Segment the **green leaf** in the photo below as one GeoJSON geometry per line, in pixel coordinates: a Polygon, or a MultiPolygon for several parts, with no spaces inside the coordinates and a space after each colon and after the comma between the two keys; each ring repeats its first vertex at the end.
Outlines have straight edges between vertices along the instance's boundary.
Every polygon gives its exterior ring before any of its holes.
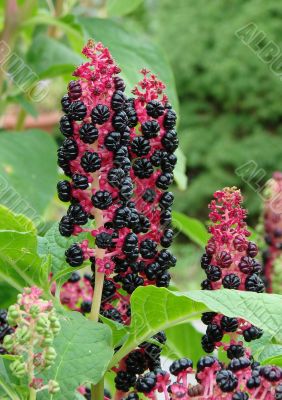
{"type": "Polygon", "coordinates": [[[6,399],[5,395],[8,395],[7,399],[8,398],[14,400],[20,400],[20,398],[17,394],[16,389],[15,391],[15,386],[10,378],[10,372],[8,372],[3,359],[1,357],[0,359],[0,391],[1,399],[6,399]]]}
{"type": "Polygon", "coordinates": [[[179,212],[173,212],[173,223],[176,229],[186,235],[190,239],[202,247],[204,247],[209,239],[209,235],[204,225],[200,221],[196,219],[179,212]]]}
{"type": "Polygon", "coordinates": [[[229,317],[240,317],[261,328],[273,336],[281,335],[282,331],[282,295],[248,292],[225,289],[213,291],[204,290],[202,291],[190,291],[184,294],[193,300],[203,302],[209,308],[214,311],[219,312],[229,317]]]}
{"type": "Polygon", "coordinates": [[[122,16],[130,13],[143,3],[144,0],[107,0],[107,11],[110,17],[111,16],[122,16]]]}
{"type": "Polygon", "coordinates": [[[52,271],[54,275],[52,280],[57,280],[71,274],[73,272],[78,269],[84,268],[85,264],[81,267],[76,269],[68,265],[65,260],[65,252],[68,247],[73,243],[86,238],[89,236],[87,233],[79,235],[79,239],[75,236],[68,238],[64,237],[60,235],[58,227],[58,223],[54,223],[50,229],[46,233],[44,237],[39,239],[39,251],[40,255],[50,256],[52,261],[52,271]]]}
{"type": "Polygon", "coordinates": [[[43,287],[48,287],[48,264],[41,259],[37,253],[37,241],[36,230],[31,220],[23,215],[14,214],[4,206],[0,206],[0,278],[7,281],[9,284],[21,292],[22,287],[35,285],[43,287]]]}
{"type": "Polygon", "coordinates": [[[38,130],[31,130],[23,132],[1,132],[0,139],[0,185],[1,189],[0,202],[10,208],[13,212],[24,214],[31,219],[37,226],[43,223],[42,215],[53,197],[55,192],[57,178],[56,155],[56,145],[53,139],[45,132],[38,130]]]}
{"type": "Polygon", "coordinates": [[[187,188],[188,179],[186,173],[186,158],[184,154],[181,149],[182,148],[178,148],[175,153],[177,157],[177,163],[174,172],[174,176],[175,182],[176,182],[179,189],[183,191],[187,188]]]}
{"type": "Polygon", "coordinates": [[[263,329],[267,332],[274,336],[281,334],[282,328],[282,296],[271,294],[262,294],[225,289],[214,291],[197,290],[184,293],[172,292],[164,288],[157,288],[153,286],[140,287],[135,290],[131,298],[131,304],[132,318],[128,337],[121,349],[114,355],[111,367],[115,364],[139,344],[152,336],[159,331],[164,330],[172,326],[193,320],[199,318],[201,313],[209,309],[230,317],[240,317],[263,329]]]}
{"type": "Polygon", "coordinates": [[[171,359],[178,359],[183,357],[187,357],[193,360],[195,365],[198,360],[204,353],[202,348],[201,343],[202,334],[195,329],[193,325],[188,323],[183,324],[174,326],[170,328],[166,329],[167,342],[162,351],[162,355],[167,357],[171,359]]]}
{"type": "Polygon", "coordinates": [[[111,20],[94,18],[80,17],[78,20],[85,30],[85,41],[91,37],[96,41],[100,41],[109,48],[116,61],[122,70],[121,75],[125,78],[127,85],[127,90],[130,92],[133,88],[141,79],[140,69],[146,68],[157,75],[167,86],[166,92],[170,101],[177,110],[178,104],[173,74],[166,57],[162,51],[157,45],[150,41],[145,37],[134,32],[128,32],[119,24],[111,20]]]}
{"type": "Polygon", "coordinates": [[[100,319],[106,324],[109,326],[112,332],[112,336],[113,346],[114,348],[120,345],[124,340],[128,332],[127,327],[115,321],[109,319],[101,315],[100,314],[100,319]]]}
{"type": "Polygon", "coordinates": [[[54,399],[70,399],[74,398],[76,388],[82,384],[88,382],[95,384],[99,381],[104,374],[106,370],[113,353],[111,342],[111,330],[107,325],[90,321],[78,312],[70,312],[61,317],[61,330],[59,334],[55,339],[54,346],[57,353],[57,358],[55,364],[48,370],[44,374],[44,378],[56,380],[60,385],[61,391],[57,394],[51,396],[45,392],[38,396],[39,399],[53,400],[54,399]]]}
{"type": "Polygon", "coordinates": [[[158,332],[166,329],[172,326],[200,318],[201,313],[208,309],[204,304],[195,302],[186,296],[181,296],[164,288],[159,288],[151,286],[137,288],[133,293],[131,297],[131,312],[132,318],[128,337],[121,349],[115,355],[111,364],[112,367],[122,358],[142,342],[148,339],[158,332]]]}
{"type": "Polygon", "coordinates": [[[53,77],[63,74],[69,74],[71,75],[77,65],[81,64],[83,57],[76,53],[71,49],[62,43],[45,35],[37,35],[31,45],[27,55],[27,61],[31,68],[37,73],[40,78],[53,77]]]}
{"type": "Polygon", "coordinates": [[[282,366],[282,345],[280,344],[269,344],[269,345],[265,347],[261,353],[260,353],[258,361],[260,361],[263,365],[272,364],[282,366]]]}

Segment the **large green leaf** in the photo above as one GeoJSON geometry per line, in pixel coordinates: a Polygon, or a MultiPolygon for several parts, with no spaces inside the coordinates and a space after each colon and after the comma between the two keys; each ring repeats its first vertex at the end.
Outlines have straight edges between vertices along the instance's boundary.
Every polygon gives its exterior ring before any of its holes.
{"type": "Polygon", "coordinates": [[[61,319],[61,330],[59,334],[55,339],[54,346],[57,353],[57,358],[55,364],[44,374],[45,378],[57,380],[60,385],[61,391],[55,395],[50,395],[45,392],[38,396],[39,399],[70,399],[74,398],[74,394],[77,387],[84,383],[89,382],[96,384],[104,374],[106,370],[113,353],[110,328],[104,324],[94,322],[89,320],[79,313],[74,312],[64,314],[61,319]]]}
{"type": "Polygon", "coordinates": [[[199,318],[202,312],[206,311],[207,307],[202,303],[196,302],[185,296],[181,296],[164,288],[158,288],[151,285],[146,287],[140,287],[135,290],[131,297],[131,312],[132,318],[128,337],[124,345],[115,355],[111,364],[113,365],[141,343],[160,331],[175,325],[194,320],[199,318]]]}
{"type": "Polygon", "coordinates": [[[42,216],[53,196],[55,192],[57,178],[56,155],[56,145],[53,139],[45,132],[37,130],[31,130],[23,132],[1,132],[0,137],[0,183],[1,187],[0,202],[8,207],[16,213],[22,213],[29,217],[37,226],[42,223],[42,216]]]}
{"type": "Polygon", "coordinates": [[[160,48],[151,41],[141,35],[131,32],[126,31],[121,25],[111,20],[94,18],[80,17],[79,21],[85,30],[85,40],[92,38],[97,41],[101,41],[106,46],[110,49],[111,53],[122,70],[122,74],[127,83],[127,90],[130,92],[133,88],[141,79],[140,69],[147,68],[157,75],[167,86],[166,91],[170,101],[176,109],[178,104],[173,74],[166,57],[160,48]]]}
{"type": "Polygon", "coordinates": [[[190,291],[184,294],[195,301],[203,302],[212,310],[218,312],[230,317],[240,317],[263,329],[274,337],[275,336],[281,336],[282,332],[282,295],[259,293],[222,289],[223,290],[210,291],[206,290],[202,291],[190,291]]]}
{"type": "Polygon", "coordinates": [[[14,214],[4,206],[0,206],[0,278],[7,281],[10,285],[20,291],[26,286],[30,286],[34,285],[48,287],[48,261],[45,262],[37,253],[37,241],[36,230],[31,220],[23,215],[14,214]]]}
{"type": "Polygon", "coordinates": [[[184,154],[181,149],[182,148],[178,148],[176,151],[175,155],[177,156],[177,163],[174,172],[174,178],[177,184],[179,189],[183,191],[185,190],[187,186],[188,180],[186,173],[186,158],[184,154]]]}
{"type": "MultiPolygon", "coordinates": [[[[81,234],[79,237],[73,236],[69,238],[64,237],[60,235],[58,227],[58,223],[54,223],[51,227],[46,233],[44,237],[39,237],[39,246],[38,250],[41,256],[50,256],[52,265],[53,279],[57,280],[71,274],[76,269],[68,265],[65,260],[65,252],[68,247],[73,243],[87,238],[92,241],[92,238],[86,233],[81,234]]],[[[85,263],[83,266],[77,269],[85,268],[85,263]]]]}
{"type": "Polygon", "coordinates": [[[280,344],[271,344],[267,346],[266,346],[260,355],[259,360],[262,364],[266,365],[269,364],[273,364],[278,365],[282,367],[282,345],[280,344]]]}
{"type": "Polygon", "coordinates": [[[167,329],[165,332],[167,337],[166,345],[163,347],[162,355],[167,357],[171,359],[176,359],[184,357],[187,357],[193,360],[195,365],[198,360],[204,353],[202,348],[201,343],[202,334],[194,328],[193,324],[187,323],[177,325],[167,329]]]}
{"type": "Polygon", "coordinates": [[[194,242],[203,247],[205,246],[208,240],[209,236],[207,231],[204,225],[198,220],[190,217],[182,213],[173,211],[173,223],[176,229],[186,235],[190,239],[194,242]]]}
{"type": "Polygon", "coordinates": [[[27,61],[30,67],[37,73],[40,78],[51,77],[57,76],[63,74],[69,74],[71,75],[77,65],[81,64],[83,57],[75,52],[64,44],[45,35],[41,34],[42,35],[37,35],[31,45],[27,55],[27,61]]]}
{"type": "Polygon", "coordinates": [[[107,10],[109,15],[112,16],[120,16],[128,14],[135,10],[136,8],[142,4],[144,0],[107,0],[107,10]]]}
{"type": "Polygon", "coordinates": [[[111,364],[114,365],[129,352],[133,349],[140,343],[148,339],[160,330],[164,330],[172,326],[193,320],[199,318],[200,314],[208,309],[221,313],[230,317],[241,317],[261,328],[273,336],[281,334],[282,328],[282,296],[277,295],[263,294],[224,289],[216,291],[209,291],[197,290],[184,293],[172,292],[164,288],[157,288],[153,286],[140,287],[135,290],[131,298],[131,303],[132,319],[128,337],[121,349],[116,353],[111,364]]]}

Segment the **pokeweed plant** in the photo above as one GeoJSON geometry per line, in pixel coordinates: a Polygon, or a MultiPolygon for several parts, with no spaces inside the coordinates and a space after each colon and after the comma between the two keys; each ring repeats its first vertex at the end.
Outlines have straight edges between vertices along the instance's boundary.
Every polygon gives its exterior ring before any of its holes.
{"type": "Polygon", "coordinates": [[[0,373],[0,383],[6,394],[15,399],[67,398],[108,399],[113,395],[115,399],[137,400],[143,398],[155,399],[158,395],[166,399],[208,399],[245,400],[249,398],[266,400],[282,398],[282,371],[278,366],[261,366],[251,357],[251,352],[243,343],[261,337],[263,328],[274,335],[281,332],[281,318],[274,316],[271,324],[267,318],[255,319],[252,307],[246,308],[247,301],[264,311],[269,305],[281,310],[280,297],[260,294],[265,288],[260,277],[261,267],[254,258],[258,251],[257,246],[247,239],[249,235],[245,222],[246,212],[241,206],[242,196],[236,188],[227,188],[216,193],[210,206],[211,234],[201,264],[207,276],[201,287],[209,294],[194,292],[183,295],[167,290],[171,278],[169,270],[177,261],[169,250],[173,237],[171,210],[173,195],[168,189],[172,181],[176,158],[173,152],[177,149],[176,116],[164,92],[166,86],[145,68],[141,70],[142,78],[128,99],[125,93],[125,83],[119,75],[120,71],[107,48],[90,40],[82,51],[89,61],[77,67],[67,92],[61,102],[64,113],[60,121],[60,129],[65,138],[58,151],[58,163],[67,177],[57,185],[59,199],[70,204],[59,224],[59,232],[65,238],[75,238],[65,251],[65,260],[74,271],[64,285],[51,274],[50,292],[34,287],[26,288],[16,304],[0,314],[3,368],[8,364],[7,375],[3,378],[0,373]],[[170,362],[169,372],[162,368],[162,349],[166,344],[165,328],[200,317],[203,311],[202,320],[208,326],[202,341],[203,352],[212,353],[220,347],[231,361],[223,363],[213,355],[202,356],[194,369],[191,359],[184,357],[170,362]],[[226,304],[216,302],[218,292],[225,296],[229,290],[238,303],[230,305],[231,315],[225,315],[226,304]],[[104,388],[103,378],[109,373],[114,376],[114,393],[110,394],[104,388]],[[113,350],[109,349],[109,325],[113,338],[113,350]],[[77,270],[85,267],[92,270],[81,276],[77,270]],[[12,372],[19,383],[6,379],[12,372]],[[250,295],[241,297],[240,291],[247,291],[250,295]],[[146,309],[146,303],[151,301],[150,308],[146,309]]]}

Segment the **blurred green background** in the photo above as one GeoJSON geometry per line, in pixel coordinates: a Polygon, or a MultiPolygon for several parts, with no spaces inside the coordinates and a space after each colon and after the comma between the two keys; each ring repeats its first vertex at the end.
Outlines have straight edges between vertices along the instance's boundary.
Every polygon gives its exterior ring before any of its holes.
{"type": "MultiPolygon", "coordinates": [[[[42,237],[63,212],[63,205],[56,199],[55,188],[59,175],[56,165],[56,147],[61,139],[58,129],[60,113],[60,98],[64,93],[74,67],[83,60],[80,50],[90,36],[108,46],[120,67],[129,87],[139,80],[139,69],[147,67],[166,83],[168,96],[180,115],[178,129],[180,141],[179,161],[175,177],[175,218],[182,233],[178,235],[174,248],[179,260],[173,279],[182,288],[197,288],[201,279],[199,259],[206,236],[205,228],[208,212],[207,205],[214,191],[225,186],[238,186],[244,193],[251,227],[257,224],[261,208],[260,190],[275,170],[282,169],[281,92],[282,62],[272,63],[280,57],[282,30],[281,22],[282,6],[277,0],[210,0],[154,0],[60,1],[9,0],[0,4],[1,17],[0,78],[1,92],[0,173],[1,181],[0,202],[16,212],[24,213],[35,222],[42,237]],[[252,168],[246,172],[245,180],[235,170],[251,161],[252,168]],[[248,38],[237,33],[250,24],[254,28],[248,38]],[[269,42],[274,43],[273,55],[264,51],[269,42]]],[[[0,293],[1,305],[7,300],[4,288],[0,293]]]]}

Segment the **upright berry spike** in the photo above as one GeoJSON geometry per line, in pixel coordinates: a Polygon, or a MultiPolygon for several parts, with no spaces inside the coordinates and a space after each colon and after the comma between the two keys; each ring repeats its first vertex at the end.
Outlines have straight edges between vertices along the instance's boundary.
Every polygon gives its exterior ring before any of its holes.
{"type": "Polygon", "coordinates": [[[282,220],[281,216],[282,208],[282,172],[275,172],[272,178],[267,183],[264,192],[264,200],[265,198],[263,213],[263,230],[265,242],[266,245],[263,254],[263,273],[266,285],[266,290],[271,293],[272,292],[280,294],[282,293],[281,287],[282,273],[281,263],[282,259],[282,220]]]}

